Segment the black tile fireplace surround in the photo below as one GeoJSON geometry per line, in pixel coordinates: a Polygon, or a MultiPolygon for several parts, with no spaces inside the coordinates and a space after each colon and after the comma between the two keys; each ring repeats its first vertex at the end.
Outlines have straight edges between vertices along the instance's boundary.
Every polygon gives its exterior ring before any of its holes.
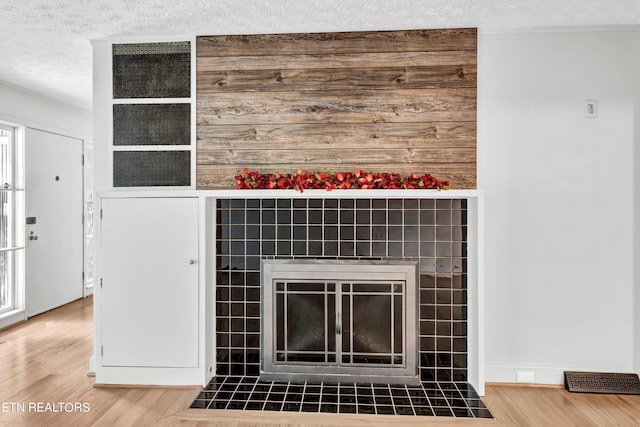
{"type": "Polygon", "coordinates": [[[423,384],[455,384],[457,388],[472,389],[467,383],[467,202],[463,199],[393,199],[327,198],[257,199],[221,199],[217,200],[216,322],[217,373],[211,384],[223,384],[227,378],[247,378],[253,382],[259,376],[261,359],[260,338],[261,313],[260,288],[260,268],[262,259],[292,259],[405,260],[417,262],[419,266],[419,374],[423,384]]]}
{"type": "Polygon", "coordinates": [[[217,202],[217,286],[216,311],[217,375],[258,376],[260,367],[260,262],[262,258],[309,258],[410,260],[419,262],[419,329],[420,376],[422,381],[467,381],[467,325],[466,200],[454,199],[224,199],[217,202]]]}

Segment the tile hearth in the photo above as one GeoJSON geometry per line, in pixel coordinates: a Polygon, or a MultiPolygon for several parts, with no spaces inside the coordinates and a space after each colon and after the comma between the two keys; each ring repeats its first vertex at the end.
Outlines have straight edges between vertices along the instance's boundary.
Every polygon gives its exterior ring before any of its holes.
{"type": "Polygon", "coordinates": [[[264,381],[252,376],[218,376],[212,380],[191,405],[192,409],[272,411],[315,413],[366,414],[416,416],[439,416],[477,418],[492,418],[491,414],[473,388],[465,382],[424,382],[419,386],[392,385],[365,383],[334,383],[286,382],[264,381]]]}

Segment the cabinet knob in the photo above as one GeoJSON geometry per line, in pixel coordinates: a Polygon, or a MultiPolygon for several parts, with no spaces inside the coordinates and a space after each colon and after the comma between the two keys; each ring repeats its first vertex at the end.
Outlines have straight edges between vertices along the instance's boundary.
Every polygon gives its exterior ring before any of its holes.
{"type": "Polygon", "coordinates": [[[189,262],[190,266],[191,265],[197,264],[197,260],[191,259],[189,262]]]}

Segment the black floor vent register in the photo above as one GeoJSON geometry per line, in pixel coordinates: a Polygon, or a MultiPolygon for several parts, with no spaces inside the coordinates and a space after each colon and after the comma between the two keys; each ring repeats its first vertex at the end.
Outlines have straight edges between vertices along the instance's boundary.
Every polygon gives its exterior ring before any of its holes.
{"type": "Polygon", "coordinates": [[[575,372],[565,372],[565,386],[566,390],[571,392],[592,393],[623,394],[631,394],[636,395],[640,394],[640,380],[637,374],[611,373],[575,372]]]}

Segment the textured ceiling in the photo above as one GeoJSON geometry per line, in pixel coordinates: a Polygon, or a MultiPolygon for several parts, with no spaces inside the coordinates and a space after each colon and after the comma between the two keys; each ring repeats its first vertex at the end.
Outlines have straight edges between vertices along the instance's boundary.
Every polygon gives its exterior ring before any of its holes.
{"type": "Polygon", "coordinates": [[[162,35],[195,35],[413,29],[453,27],[477,27],[481,30],[550,27],[640,25],[640,0],[301,0],[0,0],[0,80],[87,109],[91,109],[92,40],[112,37],[162,35]]]}

